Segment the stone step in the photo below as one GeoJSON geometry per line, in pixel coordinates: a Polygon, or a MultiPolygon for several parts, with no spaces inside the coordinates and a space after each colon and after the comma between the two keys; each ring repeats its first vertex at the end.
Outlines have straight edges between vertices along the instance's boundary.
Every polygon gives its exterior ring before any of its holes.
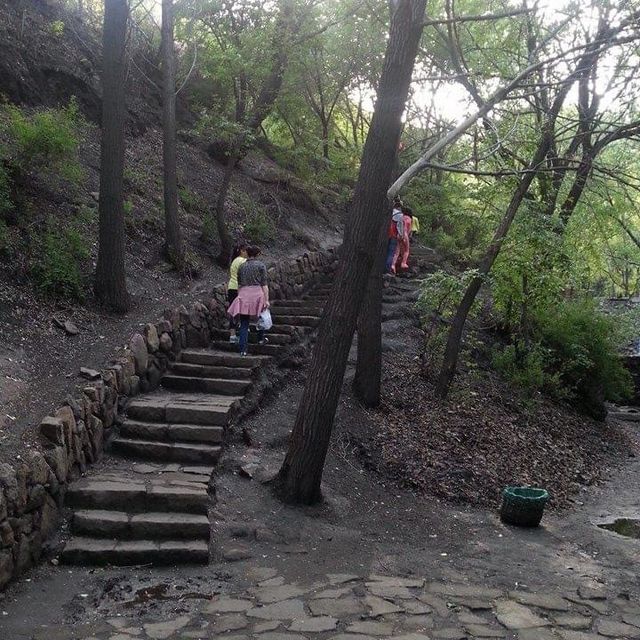
{"type": "Polygon", "coordinates": [[[115,537],[126,540],[136,539],[159,540],[199,539],[208,541],[210,536],[210,523],[208,517],[204,515],[185,513],[166,513],[156,512],[133,514],[121,511],[91,510],[80,510],[73,513],[72,526],[73,533],[78,536],[99,537],[115,537]]]}
{"type": "Polygon", "coordinates": [[[230,380],[250,380],[254,374],[254,368],[250,367],[245,368],[237,367],[213,366],[180,362],[174,362],[169,367],[169,371],[177,375],[192,376],[202,378],[212,378],[230,380]]]}
{"type": "MultiPolygon", "coordinates": [[[[243,357],[238,354],[238,357],[245,358],[250,358],[256,355],[260,355],[279,356],[286,348],[284,345],[272,344],[261,345],[257,344],[251,344],[249,347],[249,355],[243,357]]],[[[238,352],[238,345],[230,343],[227,341],[213,341],[212,346],[220,351],[238,352]]]]}
{"type": "Polygon", "coordinates": [[[193,394],[166,394],[152,394],[133,399],[128,405],[126,411],[129,418],[147,422],[200,424],[219,425],[223,426],[228,423],[233,407],[241,400],[241,396],[232,396],[193,394]]]}
{"type": "Polygon", "coordinates": [[[192,349],[186,349],[181,352],[181,362],[193,364],[212,366],[237,367],[241,368],[256,367],[265,363],[269,358],[264,356],[254,355],[242,357],[238,354],[201,349],[200,350],[192,349]]]}
{"type": "Polygon", "coordinates": [[[73,508],[124,511],[128,513],[161,512],[175,512],[207,515],[208,507],[208,495],[206,486],[195,483],[146,483],[133,478],[125,478],[121,481],[94,479],[80,479],[71,485],[66,495],[66,505],[73,508]]]}
{"type": "Polygon", "coordinates": [[[292,325],[312,327],[317,327],[320,321],[320,318],[316,316],[310,316],[300,315],[294,316],[280,315],[279,312],[274,316],[274,321],[276,321],[292,325]]]}
{"type": "Polygon", "coordinates": [[[126,419],[120,428],[119,436],[130,439],[166,441],[167,442],[197,442],[209,444],[220,444],[224,437],[224,428],[220,426],[202,425],[158,423],[150,423],[135,421],[126,419]]]}
{"type": "Polygon", "coordinates": [[[275,300],[271,302],[272,309],[282,307],[297,307],[314,306],[314,303],[308,300],[300,299],[284,299],[280,300],[275,300]]]}
{"type": "Polygon", "coordinates": [[[166,442],[154,440],[138,439],[123,437],[116,437],[111,440],[110,444],[113,451],[117,454],[136,459],[169,462],[185,462],[201,464],[216,463],[221,455],[221,446],[201,443],[185,442],[166,442]]]}
{"type": "MultiPolygon", "coordinates": [[[[267,336],[270,343],[275,344],[283,344],[281,345],[289,344],[292,340],[292,336],[289,334],[279,334],[272,329],[267,332],[267,336]]],[[[230,334],[230,330],[226,329],[214,329],[212,332],[212,337],[217,340],[222,340],[229,341],[230,334]]],[[[258,335],[252,331],[249,334],[249,344],[255,344],[258,342],[258,335]]]]}
{"type": "Polygon", "coordinates": [[[151,564],[155,565],[196,564],[206,564],[209,560],[209,554],[208,541],[200,540],[165,540],[161,541],[147,540],[126,540],[122,541],[100,538],[73,537],[67,544],[61,555],[62,562],[67,564],[84,565],[104,565],[126,566],[151,564]]]}
{"type": "Polygon", "coordinates": [[[323,312],[323,306],[313,305],[315,306],[301,307],[291,307],[279,306],[274,309],[273,312],[276,316],[311,316],[320,317],[323,312]]]}
{"type": "Polygon", "coordinates": [[[251,385],[251,381],[192,376],[178,375],[171,373],[163,376],[161,382],[162,386],[167,389],[190,392],[215,393],[225,395],[237,396],[245,393],[251,385]]]}

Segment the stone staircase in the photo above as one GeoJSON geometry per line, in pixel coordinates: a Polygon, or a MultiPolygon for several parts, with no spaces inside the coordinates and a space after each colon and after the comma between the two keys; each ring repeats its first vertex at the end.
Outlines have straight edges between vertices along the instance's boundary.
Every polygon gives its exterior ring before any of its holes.
{"type": "Polygon", "coordinates": [[[210,349],[184,349],[162,378],[160,390],[130,400],[118,434],[110,440],[109,449],[117,457],[108,470],[81,479],[70,486],[65,503],[73,510],[71,522],[72,536],[64,548],[61,558],[67,564],[116,565],[207,563],[209,559],[210,527],[208,515],[212,472],[222,453],[226,431],[251,389],[259,369],[282,358],[294,344],[318,325],[331,285],[321,284],[299,300],[273,301],[272,314],[274,325],[268,334],[269,344],[255,344],[255,336],[251,336],[250,355],[241,358],[236,345],[229,343],[229,330],[215,330],[210,349]]]}

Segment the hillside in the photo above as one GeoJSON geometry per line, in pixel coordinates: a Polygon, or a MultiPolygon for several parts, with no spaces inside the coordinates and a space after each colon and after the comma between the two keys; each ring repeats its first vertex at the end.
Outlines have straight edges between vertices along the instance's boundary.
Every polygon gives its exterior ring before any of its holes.
{"type": "MultiPolygon", "coordinates": [[[[129,80],[125,186],[127,283],[135,308],[124,317],[106,313],[95,306],[91,289],[91,278],[97,255],[97,193],[99,186],[100,131],[96,122],[100,109],[99,70],[96,57],[97,35],[74,16],[46,3],[8,3],[0,7],[0,82],[6,98],[28,115],[41,107],[64,107],[75,97],[84,116],[78,150],[81,178],[74,182],[36,170],[30,171],[24,194],[1,238],[0,290],[0,459],[10,460],[21,439],[31,440],[29,428],[83,381],[78,377],[79,366],[99,368],[121,348],[128,336],[144,322],[161,317],[164,308],[200,299],[227,276],[214,262],[218,242],[210,216],[221,180],[222,166],[206,152],[211,142],[189,133],[190,115],[182,104],[182,126],[178,147],[178,171],[181,207],[179,214],[193,273],[182,278],[161,257],[163,224],[162,193],[162,138],[158,126],[157,96],[133,68],[129,80]],[[42,264],[43,256],[58,269],[65,270],[70,264],[64,245],[68,237],[80,243],[78,296],[48,294],[34,273],[34,265],[42,264]],[[55,321],[73,321],[80,333],[71,336],[55,321]],[[61,33],[51,29],[57,21],[65,22],[61,33]],[[63,237],[62,243],[47,244],[48,239],[63,237]]],[[[226,212],[234,237],[251,239],[262,245],[266,262],[301,254],[308,249],[333,246],[340,242],[342,206],[330,190],[315,191],[257,150],[242,162],[233,181],[226,212]]]]}

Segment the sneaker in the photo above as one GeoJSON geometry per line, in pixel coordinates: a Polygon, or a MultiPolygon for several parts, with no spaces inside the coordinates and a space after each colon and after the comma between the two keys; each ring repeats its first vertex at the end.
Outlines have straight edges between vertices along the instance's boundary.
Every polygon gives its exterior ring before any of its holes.
{"type": "Polygon", "coordinates": [[[240,356],[242,357],[246,357],[248,355],[246,351],[242,351],[241,353],[240,351],[240,356]]]}
{"type": "Polygon", "coordinates": [[[265,337],[261,340],[260,340],[258,344],[261,345],[265,345],[269,343],[269,339],[265,337]]]}
{"type": "Polygon", "coordinates": [[[236,335],[231,335],[229,339],[229,342],[232,344],[237,344],[239,341],[239,337],[236,335]]]}

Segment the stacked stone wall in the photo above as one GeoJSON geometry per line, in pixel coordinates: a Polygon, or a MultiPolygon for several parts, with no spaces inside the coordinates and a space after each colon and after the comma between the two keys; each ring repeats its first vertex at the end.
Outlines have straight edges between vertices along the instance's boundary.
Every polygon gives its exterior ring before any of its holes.
{"type": "MultiPolygon", "coordinates": [[[[39,426],[39,446],[17,455],[14,464],[0,464],[0,589],[39,561],[48,541],[58,528],[67,486],[84,473],[89,465],[100,459],[112,428],[119,420],[129,397],[156,389],[170,362],[176,360],[183,348],[208,346],[213,330],[226,325],[226,291],[223,285],[214,288],[212,295],[206,303],[196,301],[189,309],[185,305],[165,311],[163,320],[145,325],[141,331],[134,333],[125,352],[102,371],[82,370],[91,378],[78,397],[70,397],[50,416],[45,417],[39,426]]],[[[297,259],[272,265],[268,269],[272,299],[288,299],[300,295],[334,271],[338,263],[334,249],[324,252],[310,252],[297,259]]]]}

